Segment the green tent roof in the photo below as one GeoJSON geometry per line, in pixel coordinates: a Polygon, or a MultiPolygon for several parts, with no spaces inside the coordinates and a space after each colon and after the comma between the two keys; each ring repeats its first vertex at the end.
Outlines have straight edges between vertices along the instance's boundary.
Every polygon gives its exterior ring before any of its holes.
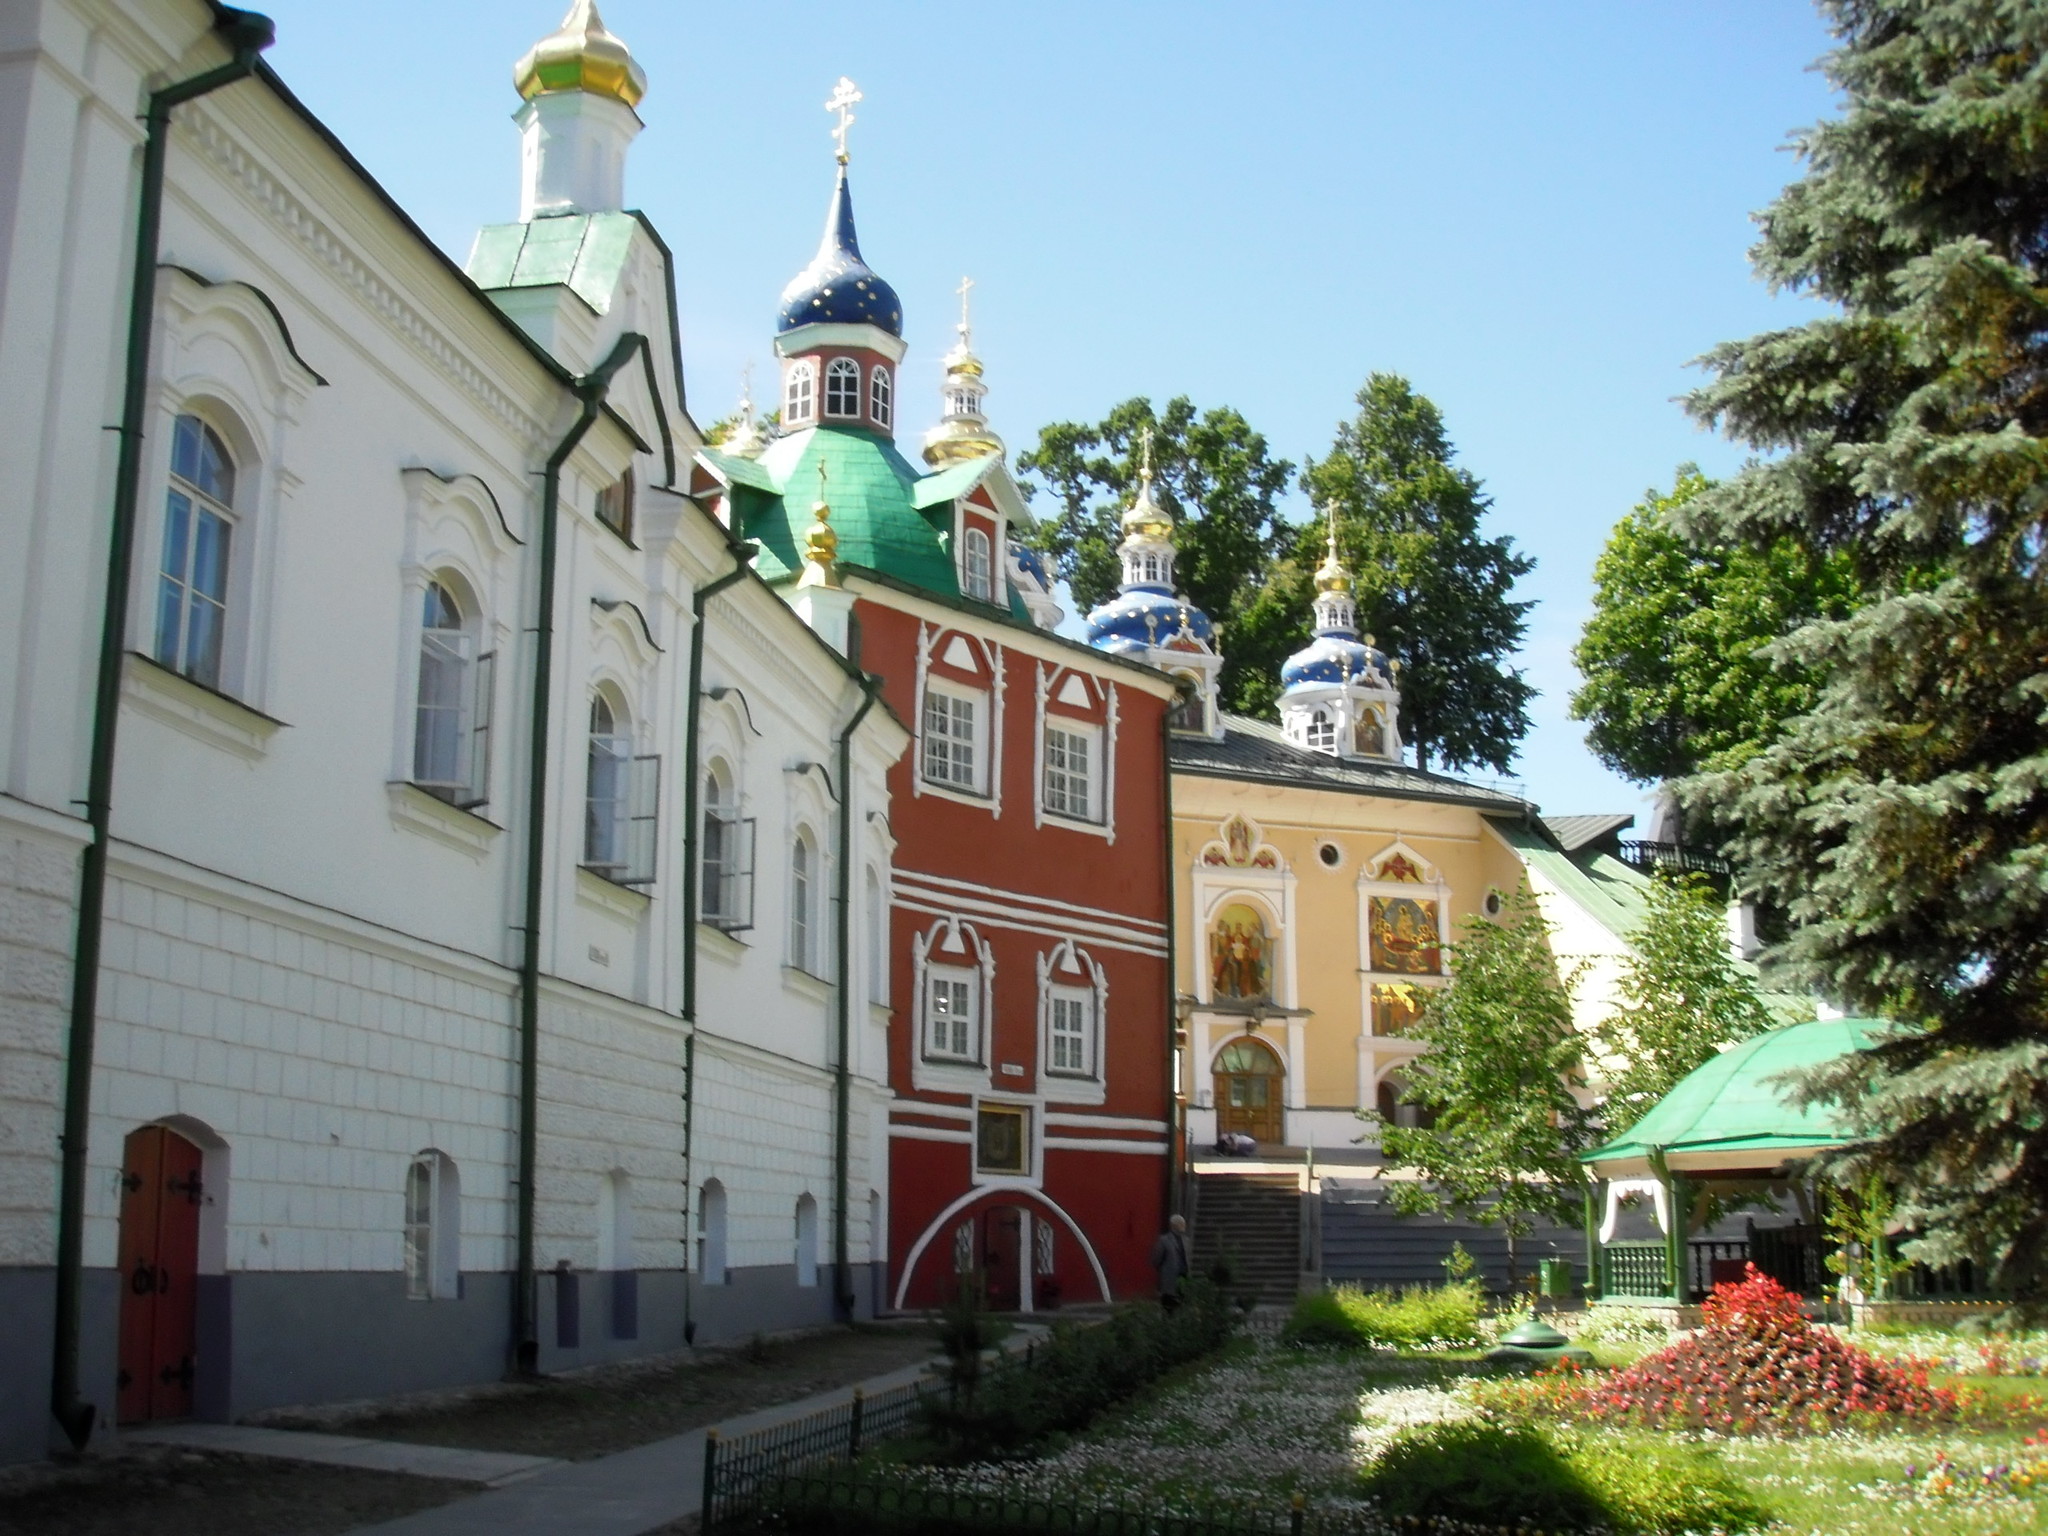
{"type": "Polygon", "coordinates": [[[1771,1030],[1730,1047],[1688,1075],[1622,1136],[1580,1158],[1609,1175],[1629,1171],[1627,1165],[1646,1165],[1652,1150],[1662,1151],[1671,1167],[1740,1167],[1742,1158],[1755,1153],[1754,1166],[1765,1167],[1847,1143],[1856,1136],[1833,1105],[1792,1106],[1784,1075],[1832,1061],[1876,1043],[1893,1027],[1885,1021],[1867,1017],[1812,1021],[1771,1030]]]}
{"type": "Polygon", "coordinates": [[[607,312],[621,280],[638,221],[629,213],[549,215],[523,223],[487,226],[479,232],[466,266],[468,276],[485,290],[567,285],[599,313],[607,312]]]}

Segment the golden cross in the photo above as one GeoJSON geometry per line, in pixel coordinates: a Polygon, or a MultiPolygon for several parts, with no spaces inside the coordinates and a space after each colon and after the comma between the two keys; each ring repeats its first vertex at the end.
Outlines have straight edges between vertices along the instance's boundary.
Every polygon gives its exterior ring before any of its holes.
{"type": "Polygon", "coordinates": [[[1152,459],[1153,428],[1148,425],[1142,432],[1142,460],[1141,477],[1148,485],[1153,478],[1152,459]]]}
{"type": "Polygon", "coordinates": [[[961,297],[961,318],[958,329],[963,345],[967,344],[970,338],[969,293],[975,282],[970,277],[964,276],[955,292],[961,297]]]}
{"type": "Polygon", "coordinates": [[[838,121],[832,132],[836,142],[838,162],[843,165],[848,162],[847,133],[855,118],[851,107],[865,98],[848,77],[842,76],[825,104],[825,110],[838,113],[838,121]]]}

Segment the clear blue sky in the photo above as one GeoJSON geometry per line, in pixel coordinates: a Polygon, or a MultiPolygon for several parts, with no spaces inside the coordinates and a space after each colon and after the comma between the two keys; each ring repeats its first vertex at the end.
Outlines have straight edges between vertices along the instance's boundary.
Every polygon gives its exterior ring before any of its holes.
{"type": "MultiPolygon", "coordinates": [[[[1290,460],[1322,453],[1368,371],[1400,371],[1441,406],[1462,459],[1496,500],[1493,522],[1539,560],[1521,595],[1538,599],[1522,664],[1542,693],[1517,771],[1548,811],[1643,810],[1642,794],[1595,763],[1566,714],[1572,644],[1589,607],[1591,566],[1613,521],[1685,459],[1726,473],[1741,453],[1693,428],[1673,401],[1696,377],[1686,363],[1717,342],[1805,318],[1804,304],[1772,296],[1749,275],[1750,218],[1797,171],[1784,136],[1830,112],[1828,88],[1809,67],[1829,42],[1816,14],[1797,0],[1290,4],[1095,3],[775,5],[600,0],[607,25],[629,43],[651,77],[627,188],[676,249],[689,399],[700,423],[727,413],[748,359],[765,382],[778,290],[815,250],[833,170],[824,98],[842,73],[866,93],[853,134],[853,180],[864,252],[905,301],[904,438],[937,417],[937,359],[950,343],[958,278],[972,273],[993,421],[1015,451],[1052,419],[1092,419],[1134,393],[1236,406],[1290,460]]],[[[477,225],[516,217],[518,159],[510,65],[559,19],[564,0],[249,0],[278,18],[273,65],[435,239],[461,259],[477,225]]]]}

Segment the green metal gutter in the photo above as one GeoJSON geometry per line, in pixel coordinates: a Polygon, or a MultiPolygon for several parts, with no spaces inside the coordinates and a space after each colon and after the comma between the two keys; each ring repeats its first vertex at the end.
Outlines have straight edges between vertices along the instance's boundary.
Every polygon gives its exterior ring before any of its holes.
{"type": "Polygon", "coordinates": [[[516,1253],[512,1313],[512,1368],[516,1374],[532,1374],[538,1362],[534,1269],[538,1086],[539,989],[546,840],[549,741],[561,471],[571,454],[598,418],[614,376],[638,352],[646,351],[646,336],[630,332],[622,335],[605,361],[570,386],[582,404],[577,418],[547,461],[544,472],[540,538],[535,663],[530,730],[523,948],[520,969],[520,1059],[516,1253]]]}
{"type": "MultiPolygon", "coordinates": [[[[1177,962],[1175,832],[1173,814],[1171,745],[1173,713],[1178,704],[1195,690],[1184,682],[1178,697],[1169,702],[1161,720],[1161,771],[1164,837],[1162,860],[1165,883],[1166,951],[1166,1096],[1167,1150],[1163,1209],[1167,1216],[1184,1213],[1185,1185],[1181,1169],[1190,1156],[1186,1143],[1186,1117],[1179,1076],[1179,997],[1177,962]]],[[[1107,1020],[1100,1022],[1106,1037],[1107,1020]]],[[[1159,1225],[1163,1232],[1166,1224],[1164,1217],[1159,1225]]]]}
{"type": "MultiPolygon", "coordinates": [[[[837,954],[834,1161],[834,1219],[833,1238],[836,1302],[843,1321],[853,1320],[855,1303],[850,1266],[847,1201],[849,1196],[851,990],[850,917],[855,817],[851,769],[851,747],[855,732],[880,698],[881,679],[861,674],[862,701],[840,734],[837,744],[838,789],[840,797],[838,867],[836,871],[836,936],[837,954]]],[[[858,654],[848,659],[858,665],[858,654]]]]}
{"type": "Polygon", "coordinates": [[[737,561],[732,569],[696,589],[692,599],[692,625],[685,710],[683,874],[684,946],[681,1014],[690,1027],[684,1043],[683,1181],[684,1189],[684,1334],[686,1344],[694,1342],[695,1324],[691,1315],[693,1282],[690,1261],[690,1224],[695,1195],[692,1168],[696,1075],[697,993],[700,886],[698,848],[701,788],[700,733],[704,639],[709,599],[744,578],[759,547],[734,538],[727,529],[727,547],[737,561]]]}
{"type": "Polygon", "coordinates": [[[99,965],[109,858],[110,828],[123,653],[131,592],[169,123],[174,108],[255,73],[258,53],[275,41],[274,22],[258,13],[217,6],[213,28],[234,52],[230,62],[151,93],[147,105],[113,511],[85,806],[90,836],[82,856],[62,1121],[51,1411],[73,1446],[82,1449],[91,1436],[98,1409],[81,1397],[79,1370],[84,1216],[99,965]]]}

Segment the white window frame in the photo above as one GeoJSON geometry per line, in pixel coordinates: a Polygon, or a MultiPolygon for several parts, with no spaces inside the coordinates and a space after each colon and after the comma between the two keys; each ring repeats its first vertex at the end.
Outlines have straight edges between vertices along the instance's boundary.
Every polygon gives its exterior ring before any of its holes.
{"type": "Polygon", "coordinates": [[[714,1177],[704,1181],[698,1192],[697,1227],[697,1250],[699,1282],[710,1287],[727,1285],[730,1270],[728,1193],[721,1180],[714,1177]]]}
{"type": "Polygon", "coordinates": [[[817,399],[817,377],[815,365],[810,359],[802,359],[791,364],[785,379],[783,425],[788,428],[809,424],[816,419],[817,399]]]}
{"type": "Polygon", "coordinates": [[[995,600],[995,574],[992,538],[986,530],[970,525],[964,525],[962,530],[959,580],[962,596],[992,604],[995,600]]]}
{"type": "Polygon", "coordinates": [[[919,1049],[928,1060],[953,1064],[982,1065],[983,1004],[979,973],[970,967],[951,965],[928,965],[921,983],[925,1033],[919,1049]],[[949,997],[948,1010],[942,1013],[933,1005],[942,987],[949,997]],[[955,1012],[951,1005],[955,1000],[964,1001],[965,1013],[955,1012]],[[945,1040],[938,1038],[943,1027],[947,1031],[945,1040]]]}
{"type": "Polygon", "coordinates": [[[870,413],[875,424],[882,428],[890,428],[893,423],[893,385],[887,365],[877,364],[870,370],[869,387],[870,413]]]}
{"type": "Polygon", "coordinates": [[[660,756],[635,752],[631,709],[605,688],[592,690],[587,743],[582,869],[615,884],[636,888],[653,885],[658,867],[660,756]],[[611,722],[609,731],[599,730],[597,711],[602,704],[611,722]]]}
{"type": "Polygon", "coordinates": [[[1304,744],[1312,750],[1321,751],[1334,751],[1337,745],[1338,733],[1337,712],[1334,705],[1316,705],[1304,718],[1304,744]]]}
{"type": "Polygon", "coordinates": [[[843,356],[832,359],[825,368],[822,406],[824,419],[841,420],[858,420],[861,415],[861,375],[859,363],[855,359],[843,356]]]}
{"type": "Polygon", "coordinates": [[[1036,966],[1038,1005],[1039,1066],[1043,1093],[1048,1102],[1097,1106],[1105,1101],[1104,1067],[1105,1021],[1108,1015],[1107,973],[1089,952],[1069,939],[1038,955],[1036,966]],[[1061,1050],[1062,1039],[1072,1040],[1072,1032],[1059,1029],[1063,1013],[1071,1018],[1077,1011],[1080,1025],[1080,1064],[1076,1067],[1070,1054],[1061,1050]]]}
{"type": "Polygon", "coordinates": [[[699,921],[730,935],[750,931],[754,924],[755,820],[740,815],[737,788],[728,782],[723,762],[715,761],[705,769],[699,848],[699,921]],[[721,845],[714,857],[714,844],[721,845]]]}
{"type": "Polygon", "coordinates": [[[1044,722],[1040,793],[1047,818],[1099,824],[1102,820],[1103,757],[1104,734],[1098,725],[1064,716],[1047,716],[1044,722]],[[1083,760],[1077,771],[1072,759],[1077,743],[1083,760]]]}
{"type": "Polygon", "coordinates": [[[932,678],[926,684],[920,710],[918,778],[926,785],[955,793],[980,797],[988,794],[990,702],[987,692],[932,678]],[[932,728],[934,701],[944,701],[948,730],[935,734],[932,728]],[[958,706],[964,704],[970,712],[968,729],[964,736],[957,729],[960,717],[958,706]],[[964,778],[958,772],[961,747],[968,753],[967,772],[964,778]],[[934,771],[935,766],[944,768],[943,774],[934,771]]]}
{"type": "Polygon", "coordinates": [[[820,1282],[818,1201],[806,1191],[796,1200],[793,1221],[795,1283],[800,1288],[816,1288],[820,1282]]]}
{"type": "Polygon", "coordinates": [[[408,1299],[425,1301],[458,1299],[460,1292],[460,1203],[459,1174],[452,1159],[436,1149],[425,1149],[408,1163],[403,1193],[403,1265],[408,1299]]]}
{"type": "Polygon", "coordinates": [[[823,880],[823,862],[818,841],[806,827],[799,827],[789,843],[787,920],[788,965],[812,975],[823,975],[817,894],[823,880]]]}
{"type": "Polygon", "coordinates": [[[1091,1078],[1095,1076],[1095,998],[1092,992],[1081,987],[1054,985],[1048,991],[1047,1055],[1046,1070],[1049,1075],[1091,1078]]]}
{"type": "Polygon", "coordinates": [[[232,675],[238,605],[236,601],[239,520],[234,505],[248,478],[226,436],[198,412],[181,411],[173,417],[171,456],[159,526],[157,571],[149,632],[150,656],[166,669],[219,694],[228,692],[232,675]],[[181,473],[176,466],[188,422],[196,433],[199,453],[215,446],[226,470],[225,497],[181,473]],[[209,525],[217,526],[220,549],[217,593],[201,587],[197,565],[201,531],[209,525]],[[194,616],[210,613],[213,626],[212,654],[200,664],[191,653],[194,616]],[[170,531],[173,506],[182,503],[186,522],[184,538],[174,551],[170,531]],[[166,636],[167,608],[175,607],[175,623],[166,636]]]}
{"type": "Polygon", "coordinates": [[[495,683],[495,652],[478,653],[483,620],[463,581],[447,572],[432,575],[423,591],[410,783],[459,809],[476,811],[489,802],[490,750],[495,683]],[[437,591],[459,621],[453,628],[435,622],[437,591]],[[429,681],[452,672],[454,680],[445,693],[434,694],[429,681]],[[437,728],[442,740],[429,744],[429,733],[437,728]]]}

